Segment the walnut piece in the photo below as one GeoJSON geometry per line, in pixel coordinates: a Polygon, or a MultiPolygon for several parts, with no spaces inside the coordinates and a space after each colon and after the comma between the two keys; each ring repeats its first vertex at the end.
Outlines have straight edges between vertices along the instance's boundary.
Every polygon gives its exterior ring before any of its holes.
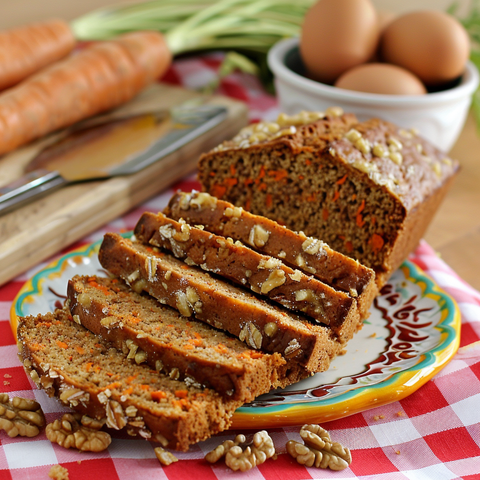
{"type": "Polygon", "coordinates": [[[300,431],[300,437],[304,440],[305,444],[300,443],[293,440],[288,441],[286,445],[287,452],[300,464],[310,467],[314,465],[318,468],[329,468],[336,471],[342,470],[348,467],[352,461],[351,454],[348,448],[344,447],[339,442],[332,442],[329,433],[324,429],[318,425],[304,425],[300,431]]]}
{"type": "Polygon", "coordinates": [[[49,471],[48,475],[51,479],[56,480],[69,480],[69,475],[68,470],[64,467],[60,465],[56,464],[58,465],[53,465],[49,471]]]}
{"type": "MultiPolygon", "coordinates": [[[[68,449],[73,447],[81,451],[86,451],[99,452],[104,450],[111,444],[111,437],[107,432],[100,431],[96,428],[91,428],[86,426],[81,423],[81,415],[68,413],[63,415],[61,419],[58,419],[46,426],[46,436],[52,443],[56,443],[63,447],[68,449]]],[[[85,420],[87,424],[98,427],[99,423],[88,421],[91,420],[88,416],[85,420]]]]}
{"type": "Polygon", "coordinates": [[[211,463],[214,463],[224,456],[226,465],[235,471],[239,470],[243,472],[251,469],[258,465],[262,464],[269,458],[275,456],[275,449],[273,441],[266,431],[261,431],[254,434],[253,441],[247,444],[245,435],[237,435],[235,440],[227,440],[206,455],[206,460],[211,463]]]}
{"type": "Polygon", "coordinates": [[[45,418],[40,406],[36,401],[19,397],[9,398],[8,394],[4,393],[0,393],[0,429],[5,431],[12,438],[18,436],[34,437],[39,434],[40,430],[45,424],[45,418]]]}
{"type": "Polygon", "coordinates": [[[173,455],[172,453],[167,451],[161,447],[157,447],[153,450],[157,458],[161,464],[166,466],[170,465],[170,464],[178,461],[178,458],[173,455]]]}
{"type": "Polygon", "coordinates": [[[205,458],[209,463],[216,463],[221,458],[226,455],[226,454],[232,447],[237,446],[245,442],[246,440],[245,435],[237,435],[234,440],[227,440],[206,455],[205,458]]]}

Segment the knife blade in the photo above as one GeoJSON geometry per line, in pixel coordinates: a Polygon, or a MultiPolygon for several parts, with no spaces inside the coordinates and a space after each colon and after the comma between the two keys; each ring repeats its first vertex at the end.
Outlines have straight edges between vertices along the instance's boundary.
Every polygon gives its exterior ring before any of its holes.
{"type": "Polygon", "coordinates": [[[76,183],[111,178],[117,176],[133,174],[160,160],[209,130],[227,117],[227,109],[222,106],[205,104],[195,105],[191,101],[168,110],[155,111],[118,118],[96,118],[72,128],[60,139],[42,150],[27,165],[24,176],[0,189],[0,215],[10,211],[60,187],[76,183]]]}

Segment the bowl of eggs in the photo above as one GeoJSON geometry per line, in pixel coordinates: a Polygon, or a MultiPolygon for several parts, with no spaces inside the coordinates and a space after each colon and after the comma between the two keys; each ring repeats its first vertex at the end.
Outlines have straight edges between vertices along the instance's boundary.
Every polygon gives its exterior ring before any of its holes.
{"type": "Polygon", "coordinates": [[[378,14],[369,0],[319,0],[306,14],[299,38],[291,38],[279,42],[269,50],[268,64],[273,73],[280,109],[290,115],[303,110],[316,110],[323,111],[332,106],[338,106],[357,115],[360,120],[375,117],[383,118],[407,129],[413,128],[439,148],[448,152],[456,141],[466,119],[473,95],[479,84],[478,69],[469,61],[470,45],[468,34],[458,21],[446,13],[430,10],[413,11],[394,18],[378,14]]]}

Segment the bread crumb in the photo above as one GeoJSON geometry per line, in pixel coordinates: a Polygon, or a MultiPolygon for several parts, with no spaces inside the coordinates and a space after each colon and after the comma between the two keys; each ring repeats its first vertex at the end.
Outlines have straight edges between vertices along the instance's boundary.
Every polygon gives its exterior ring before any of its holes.
{"type": "Polygon", "coordinates": [[[12,376],[7,373],[8,374],[4,374],[4,378],[12,378],[12,376]]]}
{"type": "Polygon", "coordinates": [[[54,480],[69,480],[69,477],[68,470],[60,465],[57,464],[52,466],[48,474],[49,477],[54,480]]]}
{"type": "Polygon", "coordinates": [[[395,414],[399,417],[400,417],[404,415],[402,411],[399,411],[395,414]]]}
{"type": "Polygon", "coordinates": [[[3,381],[4,386],[6,386],[10,385],[10,382],[8,381],[3,381]]]}

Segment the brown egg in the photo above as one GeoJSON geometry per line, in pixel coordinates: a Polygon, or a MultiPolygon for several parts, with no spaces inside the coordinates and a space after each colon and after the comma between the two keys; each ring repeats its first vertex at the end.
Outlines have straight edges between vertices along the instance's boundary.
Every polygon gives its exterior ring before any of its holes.
{"type": "Polygon", "coordinates": [[[463,26],[451,16],[443,12],[426,10],[411,12],[401,16],[391,22],[383,32],[380,47],[382,58],[387,62],[401,66],[409,70],[416,75],[428,86],[438,86],[449,82],[462,74],[469,56],[470,48],[469,36],[463,26]]]}
{"type": "Polygon", "coordinates": [[[335,83],[336,87],[344,89],[377,94],[398,95],[420,95],[426,93],[426,89],[420,80],[414,75],[408,71],[400,67],[394,65],[378,63],[371,63],[358,66],[344,73],[335,83]]]}
{"type": "Polygon", "coordinates": [[[300,53],[308,74],[313,79],[325,83],[332,83],[345,71],[370,59],[374,53],[378,44],[379,35],[377,15],[373,6],[369,0],[320,0],[310,8],[305,17],[300,38],[300,53]]]}

